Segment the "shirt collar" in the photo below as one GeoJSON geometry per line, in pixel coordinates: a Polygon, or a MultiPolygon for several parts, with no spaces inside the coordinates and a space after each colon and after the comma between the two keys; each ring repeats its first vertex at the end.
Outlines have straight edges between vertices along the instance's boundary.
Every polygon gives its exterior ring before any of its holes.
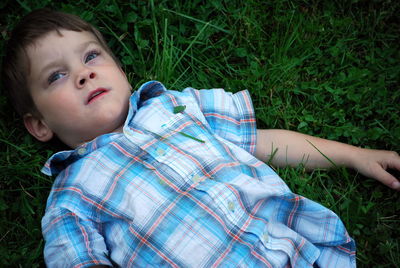
{"type": "Polygon", "coordinates": [[[149,99],[160,95],[164,92],[166,91],[166,90],[165,86],[161,83],[157,81],[149,81],[140,86],[138,90],[133,93],[130,99],[130,105],[128,114],[127,119],[125,122],[124,127],[128,125],[136,113],[137,109],[139,109],[145,101],[149,99]]]}
{"type": "MultiPolygon", "coordinates": [[[[85,156],[117,139],[123,133],[108,133],[100,136],[91,141],[84,144],[72,150],[62,151],[54,154],[47,160],[41,171],[48,176],[55,176],[57,175],[70,165],[85,156]]],[[[128,125],[138,110],[146,100],[160,95],[167,90],[166,89],[163,84],[157,81],[149,81],[140,86],[141,87],[130,96],[130,105],[127,118],[124,125],[124,129],[128,125]]]]}

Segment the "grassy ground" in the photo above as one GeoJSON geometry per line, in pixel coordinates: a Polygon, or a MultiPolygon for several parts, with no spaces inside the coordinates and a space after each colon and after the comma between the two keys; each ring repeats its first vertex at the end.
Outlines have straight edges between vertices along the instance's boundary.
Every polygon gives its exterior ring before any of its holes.
{"type": "MultiPolygon", "coordinates": [[[[196,1],[144,1],[132,3],[120,0],[86,1],[65,1],[54,3],[48,1],[8,0],[0,3],[1,54],[9,30],[22,15],[35,8],[47,6],[78,14],[99,27],[122,62],[134,88],[150,79],[160,80],[173,90],[189,86],[200,88],[221,87],[231,91],[249,89],[253,97],[260,128],[285,128],[332,139],[360,146],[400,151],[400,52],[399,1],[391,0],[357,1],[288,1],[284,0],[258,1],[196,1]]],[[[0,212],[0,266],[16,266],[37,267],[43,265],[42,253],[43,247],[40,225],[52,179],[40,174],[41,164],[55,151],[54,147],[37,143],[25,133],[18,117],[13,113],[1,90],[0,99],[0,212]]],[[[399,229],[400,195],[371,180],[345,169],[306,173],[300,167],[277,170],[293,191],[315,200],[332,209],[341,217],[358,246],[357,258],[359,267],[399,267],[400,259],[399,229]]]]}

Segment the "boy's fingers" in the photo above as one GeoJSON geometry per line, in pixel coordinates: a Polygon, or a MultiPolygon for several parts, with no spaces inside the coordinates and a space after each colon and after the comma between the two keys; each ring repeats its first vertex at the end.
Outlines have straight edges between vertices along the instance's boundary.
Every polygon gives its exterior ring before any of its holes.
{"type": "Polygon", "coordinates": [[[395,190],[400,191],[400,183],[399,181],[395,179],[391,184],[392,185],[388,186],[395,190]]]}
{"type": "Polygon", "coordinates": [[[396,190],[400,190],[400,182],[392,175],[382,168],[378,170],[376,170],[376,178],[382,183],[391,188],[396,190]]]}
{"type": "MultiPolygon", "coordinates": [[[[394,151],[390,162],[388,166],[390,168],[400,171],[400,156],[395,152],[394,151]]],[[[387,172],[389,176],[393,179],[391,186],[393,189],[400,190],[400,181],[399,183],[400,177],[395,178],[393,175],[387,172]]]]}
{"type": "Polygon", "coordinates": [[[396,152],[392,152],[392,156],[389,161],[388,166],[389,168],[396,169],[399,171],[400,171],[400,157],[396,152]]]}

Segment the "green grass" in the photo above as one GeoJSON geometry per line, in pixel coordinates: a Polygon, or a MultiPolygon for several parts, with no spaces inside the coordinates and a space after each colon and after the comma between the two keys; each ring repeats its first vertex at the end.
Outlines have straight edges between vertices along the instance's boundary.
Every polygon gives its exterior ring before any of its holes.
{"type": "MultiPolygon", "coordinates": [[[[400,26],[400,2],[395,0],[353,1],[244,1],[177,1],[143,1],[133,4],[118,0],[104,0],[92,5],[84,1],[66,1],[62,4],[49,1],[1,1],[0,7],[1,53],[8,32],[22,15],[35,8],[47,6],[77,14],[98,26],[121,61],[132,85],[136,88],[145,81],[152,79],[161,80],[169,89],[181,89],[188,86],[199,88],[223,87],[231,92],[249,88],[255,104],[259,128],[285,128],[365,147],[386,149],[400,151],[400,26]]],[[[40,169],[45,160],[55,151],[54,146],[37,143],[22,129],[20,119],[13,113],[1,90],[0,101],[0,212],[0,266],[19,266],[34,267],[43,266],[42,252],[43,246],[40,225],[52,179],[41,174],[40,169]]],[[[306,173],[301,167],[277,170],[293,191],[319,202],[333,210],[341,217],[358,246],[357,258],[359,267],[399,267],[400,259],[399,229],[400,195],[372,180],[364,177],[351,170],[339,169],[306,173]]]]}

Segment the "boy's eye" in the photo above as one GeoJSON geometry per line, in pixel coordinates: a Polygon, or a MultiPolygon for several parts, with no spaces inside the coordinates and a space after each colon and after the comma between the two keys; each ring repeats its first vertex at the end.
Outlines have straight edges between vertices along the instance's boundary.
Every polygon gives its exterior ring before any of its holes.
{"type": "Polygon", "coordinates": [[[96,51],[90,51],[87,55],[85,59],[85,63],[89,62],[90,61],[99,56],[100,53],[96,51]]]}
{"type": "Polygon", "coordinates": [[[57,71],[57,72],[52,73],[49,77],[48,79],[48,83],[51,84],[64,76],[65,74],[62,73],[57,71]]]}

